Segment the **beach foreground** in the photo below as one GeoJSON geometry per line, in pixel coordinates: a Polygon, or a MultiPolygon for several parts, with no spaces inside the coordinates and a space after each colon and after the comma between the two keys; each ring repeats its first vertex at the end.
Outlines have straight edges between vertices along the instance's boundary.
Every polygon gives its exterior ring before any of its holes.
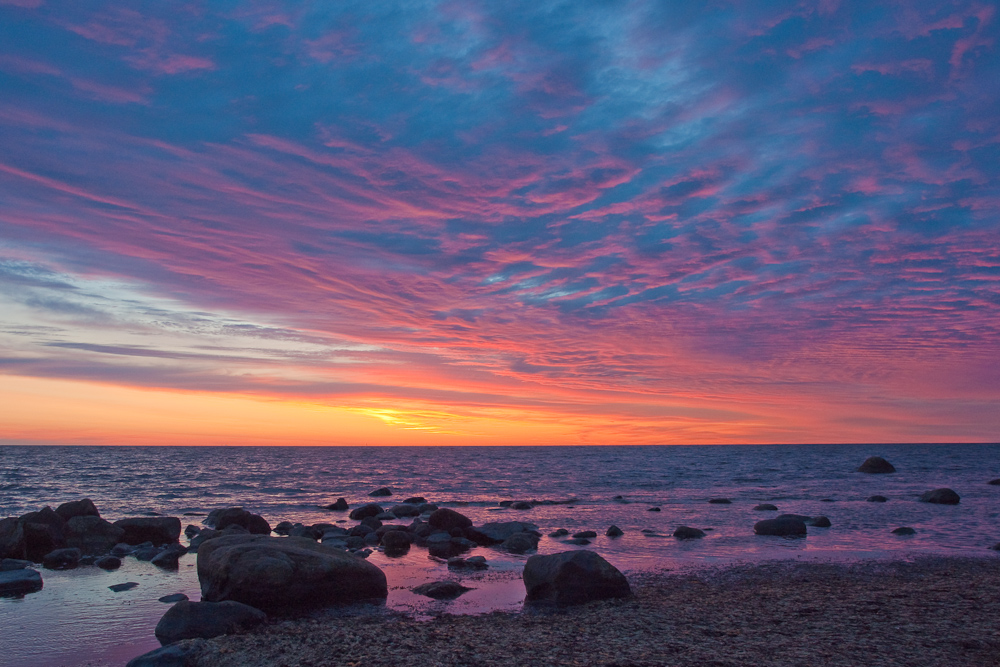
{"type": "Polygon", "coordinates": [[[910,562],[865,561],[851,564],[778,562],[701,570],[682,574],[650,573],[630,576],[635,596],[628,600],[599,602],[558,611],[472,616],[442,616],[418,621],[399,614],[279,621],[251,634],[196,641],[191,663],[198,666],[437,665],[713,665],[717,667],[751,665],[785,666],[800,665],[1000,665],[1000,563],[994,558],[957,558],[923,557],[910,562]]]}

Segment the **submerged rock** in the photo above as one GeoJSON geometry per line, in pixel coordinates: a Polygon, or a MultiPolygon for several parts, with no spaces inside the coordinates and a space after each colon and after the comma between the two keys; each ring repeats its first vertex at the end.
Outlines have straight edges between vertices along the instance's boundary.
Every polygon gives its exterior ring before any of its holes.
{"type": "Polygon", "coordinates": [[[857,470],[859,472],[871,474],[884,474],[897,472],[895,467],[884,458],[877,456],[872,456],[867,458],[857,470]]]}
{"type": "Polygon", "coordinates": [[[706,533],[699,529],[686,526],[680,526],[674,531],[673,536],[679,539],[695,539],[704,537],[706,533]]]}
{"type": "Polygon", "coordinates": [[[800,518],[794,517],[780,517],[773,519],[768,519],[758,522],[754,526],[754,531],[756,535],[773,536],[784,536],[788,537],[799,536],[805,536],[807,533],[806,523],[800,518]]]}
{"type": "Polygon", "coordinates": [[[892,529],[892,534],[899,535],[912,535],[917,532],[911,527],[899,527],[893,530],[892,529]]]}
{"type": "Polygon", "coordinates": [[[657,506],[655,506],[647,509],[647,511],[654,512],[661,512],[661,508],[657,506]]]}
{"type": "Polygon", "coordinates": [[[202,638],[206,639],[226,634],[232,634],[259,625],[267,620],[267,616],[260,610],[248,605],[233,601],[213,602],[200,602],[182,601],[173,605],[160,620],[155,629],[155,637],[164,645],[184,639],[202,638]]]}
{"type": "Polygon", "coordinates": [[[573,534],[572,537],[575,538],[597,538],[597,531],[587,530],[585,531],[581,531],[573,534]]]}
{"type": "Polygon", "coordinates": [[[526,501],[516,501],[510,504],[510,508],[516,510],[529,510],[533,508],[532,504],[526,501]]]}
{"type": "Polygon", "coordinates": [[[454,599],[466,592],[473,589],[463,586],[457,582],[447,581],[440,581],[423,584],[412,589],[413,592],[422,595],[436,599],[454,599]]]}
{"type": "Polygon", "coordinates": [[[867,498],[867,502],[878,502],[880,503],[889,501],[887,497],[880,495],[873,495],[867,498]]]}
{"type": "Polygon", "coordinates": [[[938,504],[956,505],[960,503],[960,497],[956,492],[949,488],[941,488],[926,492],[920,496],[920,501],[929,503],[938,504]]]}
{"type": "Polygon", "coordinates": [[[204,543],[198,551],[197,567],[203,600],[212,602],[233,600],[262,609],[290,608],[388,597],[386,577],[380,569],[364,560],[341,550],[319,544],[310,539],[293,537],[283,538],[255,535],[235,535],[219,537],[204,543]]]}
{"type": "Polygon", "coordinates": [[[19,569],[0,571],[0,596],[6,597],[21,596],[40,590],[43,586],[42,577],[38,571],[30,568],[19,568],[19,569]]]}
{"type": "Polygon", "coordinates": [[[529,558],[525,565],[522,577],[526,588],[528,602],[547,602],[559,605],[574,605],[596,600],[627,597],[632,594],[627,580],[621,572],[596,553],[588,550],[574,550],[550,555],[536,555],[529,558]]]}
{"type": "Polygon", "coordinates": [[[776,511],[779,509],[775,505],[768,503],[757,504],[753,509],[755,511],[776,511]]]}

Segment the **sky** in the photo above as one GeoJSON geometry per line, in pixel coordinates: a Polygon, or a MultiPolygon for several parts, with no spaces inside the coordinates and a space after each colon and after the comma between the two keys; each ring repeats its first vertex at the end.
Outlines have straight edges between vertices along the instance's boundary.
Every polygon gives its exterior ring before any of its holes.
{"type": "Polygon", "coordinates": [[[992,1],[492,1],[135,0],[0,0],[0,443],[143,445],[565,445],[1000,441],[1000,15],[992,1]]]}

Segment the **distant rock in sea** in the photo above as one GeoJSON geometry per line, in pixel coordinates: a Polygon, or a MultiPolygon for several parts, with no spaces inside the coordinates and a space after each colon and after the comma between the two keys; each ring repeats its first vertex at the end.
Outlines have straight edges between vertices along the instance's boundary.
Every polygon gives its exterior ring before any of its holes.
{"type": "Polygon", "coordinates": [[[877,456],[872,456],[867,458],[857,470],[859,472],[871,474],[884,474],[897,472],[895,467],[884,458],[877,456]]]}
{"type": "Polygon", "coordinates": [[[704,537],[706,533],[699,529],[687,526],[680,526],[674,531],[673,536],[679,539],[696,539],[704,537]]]}
{"type": "Polygon", "coordinates": [[[880,495],[873,495],[867,498],[867,502],[876,502],[880,503],[887,502],[888,498],[884,496],[880,495]]]}
{"type": "Polygon", "coordinates": [[[607,530],[605,534],[606,536],[614,538],[624,535],[624,531],[616,525],[611,525],[607,530]]]}
{"type": "Polygon", "coordinates": [[[758,535],[767,536],[779,536],[790,537],[805,536],[807,533],[806,523],[801,518],[787,517],[772,519],[768,519],[757,522],[754,526],[754,533],[758,535]]]}
{"type": "Polygon", "coordinates": [[[387,487],[381,487],[369,493],[369,496],[376,497],[385,497],[393,495],[393,493],[391,489],[387,487]]]}
{"type": "Polygon", "coordinates": [[[891,531],[892,534],[905,536],[908,535],[913,535],[917,532],[911,527],[899,527],[891,531]]]}
{"type": "Polygon", "coordinates": [[[775,505],[767,503],[763,503],[755,506],[753,511],[776,511],[779,509],[775,505]]]}
{"type": "Polygon", "coordinates": [[[949,488],[940,488],[930,491],[928,491],[921,495],[919,499],[922,502],[937,504],[956,505],[960,503],[960,497],[956,492],[949,488]]]}
{"type": "Polygon", "coordinates": [[[349,505],[344,497],[340,497],[333,503],[326,506],[325,505],[325,509],[336,511],[345,511],[349,509],[349,505]]]}
{"type": "Polygon", "coordinates": [[[727,498],[713,498],[708,501],[709,504],[724,504],[726,505],[731,504],[731,500],[727,498]]]}

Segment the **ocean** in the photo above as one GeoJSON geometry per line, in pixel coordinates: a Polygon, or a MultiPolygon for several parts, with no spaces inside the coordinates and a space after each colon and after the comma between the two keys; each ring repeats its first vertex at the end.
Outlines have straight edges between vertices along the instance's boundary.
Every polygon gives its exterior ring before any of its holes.
{"type": "MultiPolygon", "coordinates": [[[[535,522],[544,536],[558,528],[597,531],[598,537],[587,547],[569,546],[560,538],[542,537],[537,553],[551,553],[571,548],[592,548],[625,573],[692,568],[777,559],[849,560],[871,558],[907,559],[924,554],[996,557],[989,548],[999,540],[1000,487],[987,484],[1000,475],[1000,444],[842,445],[603,447],[81,447],[0,446],[0,517],[13,516],[84,497],[93,499],[105,519],[153,515],[182,516],[183,524],[200,522],[199,513],[237,505],[264,516],[274,526],[280,521],[357,523],[321,507],[344,496],[353,506],[378,499],[387,507],[415,494],[465,514],[476,523],[517,520],[535,522]],[[810,528],[807,538],[788,539],[754,536],[753,523],[785,513],[829,516],[831,528],[810,528]],[[960,505],[946,506],[918,502],[921,492],[947,486],[961,494],[960,505]],[[896,466],[896,474],[869,476],[855,471],[869,455],[883,456],[896,466]],[[680,541],[670,535],[680,524],[704,529],[703,539],[680,541]],[[553,501],[520,511],[499,505],[508,500],[553,501]],[[369,492],[385,485],[393,490],[390,499],[370,498],[369,492]],[[915,528],[915,535],[901,537],[890,532],[901,525],[915,528]],[[620,538],[603,535],[612,523],[625,531],[620,538]],[[755,511],[758,503],[776,504],[778,512],[755,511]],[[885,503],[866,502],[875,494],[889,498],[885,503]],[[724,497],[730,504],[708,503],[724,497]]],[[[21,599],[0,598],[0,664],[16,667],[32,665],[118,665],[158,645],[151,631],[167,607],[156,598],[181,591],[198,600],[194,555],[188,555],[177,572],[165,572],[129,557],[116,573],[89,567],[59,572],[42,571],[46,587],[21,599]],[[106,586],[128,580],[141,584],[130,591],[114,594],[106,586]]],[[[380,613],[395,609],[417,616],[441,612],[468,613],[521,609],[524,593],[519,577],[525,558],[482,546],[468,555],[485,555],[491,566],[485,573],[458,574],[416,546],[399,559],[376,552],[368,559],[386,571],[391,593],[383,608],[334,610],[330,613],[380,613]],[[475,589],[452,602],[433,601],[411,593],[413,585],[440,579],[459,580],[475,589]]]]}

